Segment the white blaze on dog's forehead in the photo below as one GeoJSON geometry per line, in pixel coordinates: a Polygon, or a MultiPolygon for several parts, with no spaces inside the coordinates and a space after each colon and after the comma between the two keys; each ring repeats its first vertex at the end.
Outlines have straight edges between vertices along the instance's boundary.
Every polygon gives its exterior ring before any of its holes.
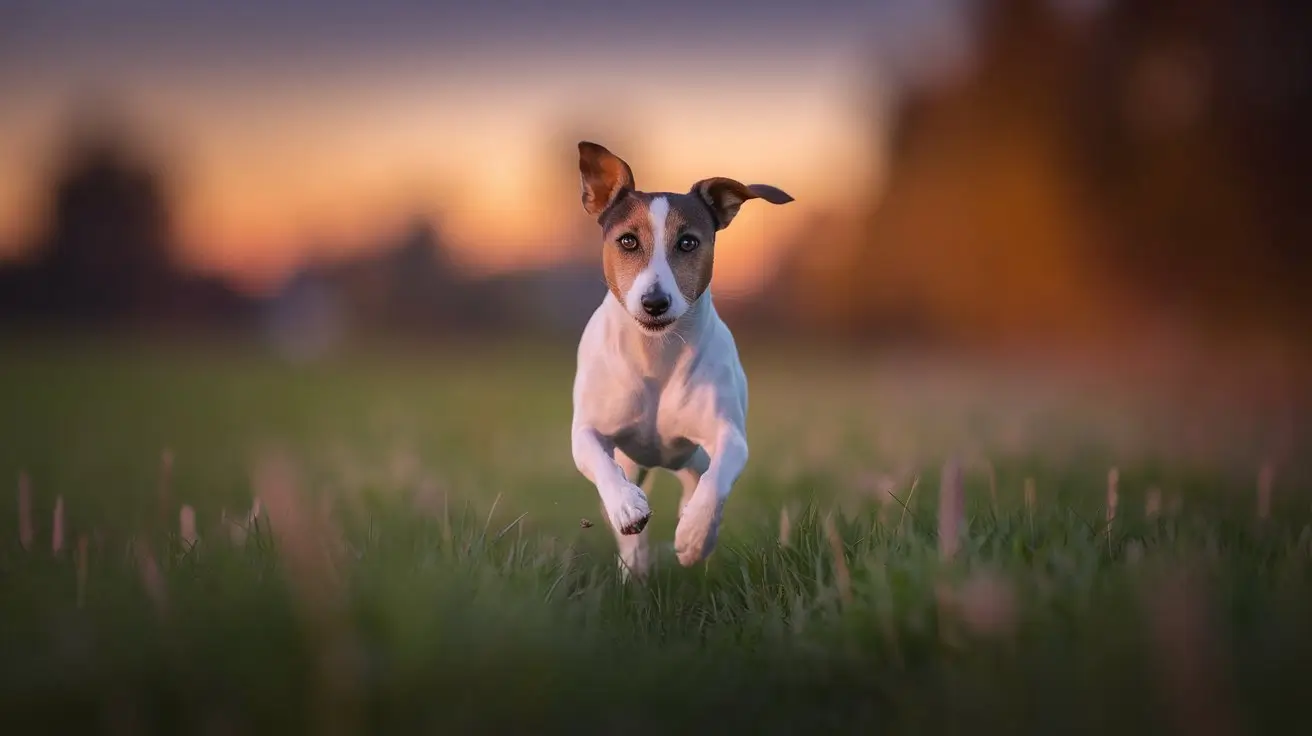
{"type": "Polygon", "coordinates": [[[648,212],[653,234],[653,262],[658,256],[661,260],[665,260],[665,232],[669,209],[668,199],[664,197],[654,197],[649,205],[648,212]]]}
{"type": "Polygon", "coordinates": [[[625,298],[626,306],[632,314],[637,315],[642,312],[641,297],[656,285],[670,298],[671,303],[665,319],[677,319],[686,310],[687,304],[679,289],[668,259],[668,248],[666,233],[670,205],[667,197],[654,197],[648,205],[648,214],[653,239],[650,259],[634,280],[625,298]]]}

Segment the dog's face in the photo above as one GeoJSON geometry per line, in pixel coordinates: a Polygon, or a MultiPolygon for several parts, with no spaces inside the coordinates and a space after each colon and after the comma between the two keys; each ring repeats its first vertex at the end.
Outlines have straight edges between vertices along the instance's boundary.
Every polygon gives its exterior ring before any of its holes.
{"type": "Polygon", "coordinates": [[[687,194],[638,192],[630,166],[600,145],[583,141],[579,145],[583,206],[588,213],[597,218],[603,233],[603,267],[609,289],[644,331],[656,335],[666,330],[693,307],[709,285],[713,269],[715,234],[729,225],[744,201],[759,198],[778,205],[792,201],[792,197],[777,188],[765,185],[745,185],[731,179],[717,177],[696,182],[687,194]]]}

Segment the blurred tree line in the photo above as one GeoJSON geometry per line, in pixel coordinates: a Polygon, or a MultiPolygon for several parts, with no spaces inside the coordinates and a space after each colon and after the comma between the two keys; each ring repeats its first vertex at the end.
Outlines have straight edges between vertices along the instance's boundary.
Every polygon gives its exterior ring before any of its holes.
{"type": "MultiPolygon", "coordinates": [[[[963,77],[899,88],[887,150],[887,178],[875,201],[856,201],[801,233],[771,284],[755,299],[730,299],[722,307],[743,330],[831,332],[846,338],[976,341],[1112,335],[1136,328],[1184,326],[1233,331],[1278,330],[1297,337],[1309,329],[1312,220],[1305,201],[1312,188],[1312,70],[1305,35],[1312,26],[1312,3],[1276,0],[1103,0],[1076,17],[1052,0],[982,0],[971,5],[975,32],[972,61],[963,77]]],[[[307,264],[279,294],[264,300],[241,295],[217,279],[190,274],[176,264],[167,183],[112,124],[79,126],[51,188],[43,235],[27,262],[0,266],[0,317],[21,320],[269,327],[282,334],[328,334],[345,328],[433,333],[581,327],[605,289],[593,261],[487,279],[471,279],[452,265],[436,224],[418,217],[371,254],[341,262],[307,264]]]]}
{"type": "Polygon", "coordinates": [[[416,215],[353,258],[305,262],[275,294],[258,296],[242,292],[218,277],[196,274],[179,264],[170,185],[158,160],[146,155],[112,108],[99,102],[78,108],[49,189],[39,238],[26,260],[0,265],[0,321],[27,326],[93,328],[108,326],[193,333],[212,330],[239,332],[264,331],[296,352],[313,351],[348,333],[414,335],[479,334],[518,329],[570,329],[582,324],[606,291],[598,266],[569,263],[541,271],[472,278],[456,267],[434,221],[416,215]]]}
{"type": "Polygon", "coordinates": [[[820,224],[796,247],[773,289],[785,308],[776,316],[804,324],[832,326],[848,334],[981,339],[1105,334],[1152,322],[1227,330],[1277,329],[1296,334],[1309,328],[1312,220],[1306,202],[1312,172],[1312,75],[1306,34],[1312,29],[1312,4],[1296,1],[1108,0],[1077,18],[1044,0],[994,0],[978,3],[973,65],[965,77],[942,85],[903,89],[889,146],[888,181],[879,201],[853,218],[820,224]]]}
{"type": "Polygon", "coordinates": [[[30,258],[0,267],[0,316],[21,322],[90,324],[154,322],[190,323],[199,320],[215,323],[236,322],[250,316],[252,305],[218,279],[189,273],[178,267],[168,185],[155,162],[137,152],[119,120],[98,107],[80,110],[49,187],[40,235],[30,258]]]}

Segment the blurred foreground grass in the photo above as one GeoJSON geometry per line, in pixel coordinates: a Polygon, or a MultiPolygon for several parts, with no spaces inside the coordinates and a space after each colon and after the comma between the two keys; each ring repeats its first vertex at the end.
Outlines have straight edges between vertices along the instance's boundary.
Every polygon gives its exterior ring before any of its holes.
{"type": "MultiPolygon", "coordinates": [[[[1180,383],[1140,385],[1017,366],[743,350],[752,386],[751,461],[730,502],[718,552],[705,566],[684,570],[666,560],[646,587],[620,585],[597,496],[571,465],[568,439],[571,350],[518,344],[424,353],[381,350],[310,365],[288,365],[256,350],[226,346],[9,342],[0,365],[0,474],[31,489],[31,539],[15,503],[0,505],[0,689],[5,719],[27,732],[490,732],[849,731],[860,728],[899,732],[1296,732],[1311,722],[1303,702],[1312,667],[1312,511],[1295,407],[1180,383]],[[962,469],[966,521],[961,549],[951,560],[940,556],[939,467],[952,456],[962,469]],[[1257,496],[1261,466],[1270,469],[1269,513],[1257,496]],[[1108,474],[1116,467],[1116,519],[1108,525],[1108,474]],[[195,512],[197,540],[178,521],[183,504],[195,512]],[[55,553],[56,504],[64,517],[55,553]]],[[[656,542],[673,537],[674,482],[661,476],[652,492],[656,542]]]]}

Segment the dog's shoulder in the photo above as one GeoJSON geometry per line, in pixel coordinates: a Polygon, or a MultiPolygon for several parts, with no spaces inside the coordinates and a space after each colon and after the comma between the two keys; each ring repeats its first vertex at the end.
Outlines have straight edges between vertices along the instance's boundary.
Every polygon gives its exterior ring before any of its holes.
{"type": "Polygon", "coordinates": [[[697,369],[710,375],[717,376],[727,374],[737,375],[743,372],[736,342],[729,328],[717,314],[711,313],[706,330],[694,348],[694,359],[697,369]]]}
{"type": "Polygon", "coordinates": [[[591,360],[601,357],[605,341],[605,335],[608,329],[608,320],[606,304],[602,303],[594,311],[582,331],[576,352],[576,360],[580,370],[591,360]]]}
{"type": "Polygon", "coordinates": [[[615,324],[607,305],[603,304],[596,309],[583,330],[576,352],[576,368],[573,393],[576,410],[585,403],[584,399],[590,395],[595,397],[598,392],[606,392],[611,388],[619,389],[614,385],[622,379],[623,372],[616,370],[615,357],[609,347],[615,340],[614,331],[620,326],[615,324]]]}
{"type": "Polygon", "coordinates": [[[708,325],[708,329],[697,345],[692,357],[687,375],[687,383],[694,388],[708,391],[714,395],[718,413],[745,416],[747,401],[747,381],[734,338],[727,325],[715,315],[708,325]]]}

